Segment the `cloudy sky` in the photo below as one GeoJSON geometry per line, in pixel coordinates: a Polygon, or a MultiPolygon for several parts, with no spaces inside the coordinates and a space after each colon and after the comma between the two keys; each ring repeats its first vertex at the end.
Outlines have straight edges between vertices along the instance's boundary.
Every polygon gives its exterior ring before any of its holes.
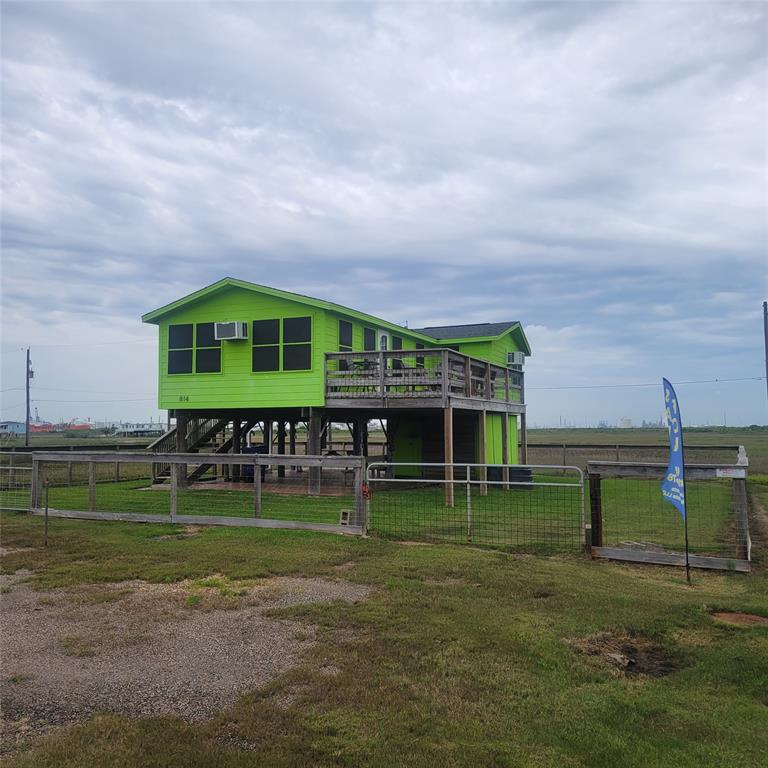
{"type": "Polygon", "coordinates": [[[23,347],[31,345],[36,376],[32,395],[42,417],[145,418],[155,414],[155,327],[141,325],[139,315],[227,275],[334,300],[410,326],[521,319],[535,352],[526,365],[530,422],[544,424],[653,419],[661,412],[661,387],[589,388],[597,385],[723,379],[753,380],[681,385],[679,392],[688,422],[768,423],[762,352],[761,301],[768,297],[767,165],[768,9],[765,4],[726,2],[374,4],[2,2],[2,418],[23,418],[23,347]]]}

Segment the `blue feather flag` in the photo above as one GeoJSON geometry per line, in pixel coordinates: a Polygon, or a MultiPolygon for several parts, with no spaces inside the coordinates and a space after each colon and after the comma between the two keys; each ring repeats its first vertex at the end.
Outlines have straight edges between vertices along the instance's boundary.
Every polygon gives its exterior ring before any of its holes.
{"type": "Polygon", "coordinates": [[[682,424],[677,396],[673,387],[668,380],[663,379],[663,384],[666,420],[668,429],[670,447],[669,462],[665,477],[661,484],[661,489],[663,497],[676,507],[684,519],[686,518],[686,502],[682,424]]]}

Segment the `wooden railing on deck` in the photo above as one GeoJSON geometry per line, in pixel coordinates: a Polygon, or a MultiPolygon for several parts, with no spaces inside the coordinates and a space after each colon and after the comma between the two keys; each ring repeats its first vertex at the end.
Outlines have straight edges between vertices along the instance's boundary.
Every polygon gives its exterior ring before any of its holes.
{"type": "Polygon", "coordinates": [[[325,353],[326,400],[401,398],[405,399],[440,398],[445,401],[451,397],[519,402],[523,383],[523,373],[447,349],[424,350],[392,350],[384,352],[351,352],[325,353]]]}

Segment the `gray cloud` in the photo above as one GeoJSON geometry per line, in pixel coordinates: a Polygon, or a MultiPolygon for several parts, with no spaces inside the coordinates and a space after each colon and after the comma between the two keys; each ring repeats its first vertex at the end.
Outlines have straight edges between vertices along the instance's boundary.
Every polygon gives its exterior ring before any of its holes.
{"type": "MultiPolygon", "coordinates": [[[[95,322],[104,338],[148,338],[136,319],[140,313],[227,274],[329,298],[416,325],[454,320],[523,319],[541,342],[530,365],[530,380],[552,385],[572,378],[719,375],[722,368],[750,375],[759,372],[759,326],[751,312],[766,289],[766,9],[759,3],[646,3],[315,4],[17,3],[3,2],[3,337],[8,350],[27,343],[80,342],[84,323],[95,322]],[[565,338],[576,348],[568,354],[547,340],[565,338]],[[669,332],[679,343],[673,351],[662,341],[669,332]]],[[[758,395],[743,400],[741,419],[765,421],[758,395]]],[[[537,399],[538,421],[552,420],[550,401],[537,399]]],[[[706,396],[700,396],[701,418],[708,418],[706,396]]],[[[4,367],[4,376],[19,376],[14,365],[4,367]]]]}

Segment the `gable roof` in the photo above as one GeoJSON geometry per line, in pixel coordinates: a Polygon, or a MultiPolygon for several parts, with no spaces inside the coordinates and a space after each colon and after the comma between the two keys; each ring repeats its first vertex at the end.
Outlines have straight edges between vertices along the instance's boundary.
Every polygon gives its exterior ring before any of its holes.
{"type": "Polygon", "coordinates": [[[514,335],[519,348],[527,355],[531,355],[531,349],[520,322],[515,320],[506,322],[466,324],[460,325],[436,326],[414,329],[418,332],[429,336],[440,341],[451,342],[496,340],[509,333],[514,335]]]}
{"type": "Polygon", "coordinates": [[[508,322],[468,324],[426,327],[414,330],[439,340],[446,339],[451,339],[485,337],[495,337],[500,335],[515,325],[519,325],[519,321],[508,321],[508,322]]]}
{"type": "Polygon", "coordinates": [[[220,291],[233,287],[288,300],[325,310],[336,312],[356,319],[364,323],[429,342],[434,342],[435,338],[424,334],[416,330],[410,329],[336,303],[233,278],[227,277],[159,308],[142,315],[142,322],[156,323],[168,314],[220,291]]]}

